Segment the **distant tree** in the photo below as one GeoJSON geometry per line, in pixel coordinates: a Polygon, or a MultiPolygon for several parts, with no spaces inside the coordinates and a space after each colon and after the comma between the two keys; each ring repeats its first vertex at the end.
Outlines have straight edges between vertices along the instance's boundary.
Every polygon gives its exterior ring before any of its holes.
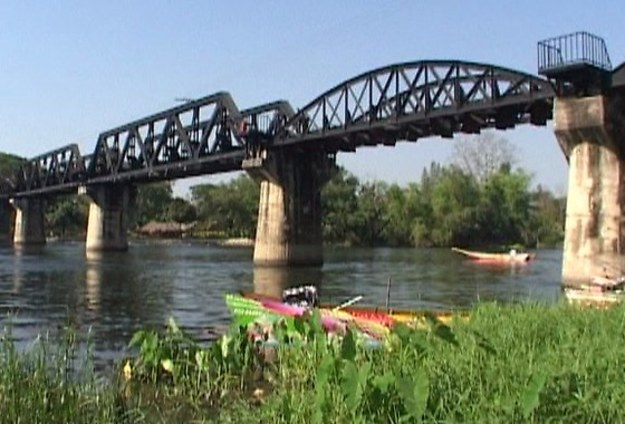
{"type": "Polygon", "coordinates": [[[135,208],[134,212],[134,216],[137,226],[142,226],[153,220],[158,221],[162,221],[167,220],[167,212],[173,197],[172,182],[158,182],[156,183],[146,184],[138,186],[137,191],[135,208]]]}
{"type": "Polygon", "coordinates": [[[26,161],[26,159],[15,155],[4,153],[0,153],[0,176],[10,176],[16,171],[20,164],[26,161]]]}
{"type": "Polygon", "coordinates": [[[388,225],[386,213],[387,202],[386,204],[387,186],[384,182],[374,181],[360,185],[357,196],[358,204],[356,215],[356,226],[355,231],[359,244],[369,246],[385,244],[383,236],[388,225]]]}
{"type": "Polygon", "coordinates": [[[498,136],[494,131],[487,131],[479,135],[459,137],[454,143],[452,161],[465,172],[475,178],[478,184],[484,183],[490,176],[498,171],[503,167],[513,168],[517,161],[515,148],[506,138],[498,136]]]}
{"type": "Polygon", "coordinates": [[[180,197],[176,197],[171,200],[168,205],[164,216],[166,221],[172,221],[180,223],[189,223],[195,221],[197,218],[197,212],[195,206],[188,201],[180,197]]]}
{"type": "Polygon", "coordinates": [[[525,237],[527,245],[536,246],[554,246],[562,242],[564,237],[566,198],[554,196],[550,191],[543,189],[540,185],[531,193],[530,222],[525,237]]]}
{"type": "Polygon", "coordinates": [[[17,170],[20,165],[26,161],[26,159],[13,155],[5,153],[0,153],[0,187],[2,187],[9,182],[13,183],[14,177],[17,170]]]}
{"type": "Polygon", "coordinates": [[[201,227],[233,237],[253,237],[255,233],[258,213],[259,191],[259,184],[247,175],[243,174],[229,182],[217,185],[211,184],[204,184],[191,187],[192,200],[196,208],[198,217],[201,222],[201,227]]]}
{"type": "Polygon", "coordinates": [[[529,191],[530,176],[522,171],[511,172],[507,167],[503,167],[500,171],[493,174],[485,181],[481,188],[478,218],[479,231],[485,241],[492,243],[506,244],[523,243],[530,224],[531,197],[529,191]]]}
{"type": "Polygon", "coordinates": [[[87,224],[89,203],[85,198],[81,197],[64,195],[66,196],[59,196],[50,201],[45,214],[46,228],[48,232],[61,237],[65,237],[82,235],[85,232],[87,224]]]}
{"type": "Polygon", "coordinates": [[[358,208],[358,199],[357,195],[360,183],[356,177],[343,168],[339,168],[338,172],[334,176],[323,188],[321,194],[323,236],[325,241],[332,243],[339,243],[356,244],[358,240],[356,225],[356,215],[358,208]]]}
{"type": "Polygon", "coordinates": [[[474,177],[454,166],[450,166],[444,169],[433,185],[430,198],[432,210],[431,223],[427,223],[431,229],[429,238],[435,246],[447,246],[457,244],[465,244],[471,242],[475,227],[475,220],[479,198],[479,187],[474,177]]]}
{"type": "Polygon", "coordinates": [[[418,214],[415,211],[418,199],[414,199],[411,195],[415,190],[418,194],[418,186],[411,184],[408,188],[403,189],[396,184],[393,184],[386,190],[385,215],[384,221],[387,223],[384,229],[384,238],[386,242],[392,246],[405,246],[411,244],[411,236],[412,224],[418,214]]]}

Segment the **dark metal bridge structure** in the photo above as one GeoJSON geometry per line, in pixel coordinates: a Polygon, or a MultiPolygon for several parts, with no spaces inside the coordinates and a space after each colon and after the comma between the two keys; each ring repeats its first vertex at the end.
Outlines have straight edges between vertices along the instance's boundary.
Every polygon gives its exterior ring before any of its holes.
{"type": "Polygon", "coordinates": [[[458,133],[475,134],[486,128],[508,129],[520,124],[544,125],[552,118],[553,100],[557,94],[625,87],[625,64],[612,71],[604,44],[595,46],[596,38],[584,32],[539,42],[539,71],[542,77],[494,65],[459,61],[420,61],[395,64],[370,71],[343,82],[324,93],[296,112],[285,100],[240,110],[229,93],[221,92],[198,99],[104,132],[100,134],[91,153],[83,155],[75,143],[24,161],[14,176],[0,185],[0,197],[16,198],[76,191],[77,187],[102,184],[136,184],[240,170],[244,160],[275,149],[298,149],[302,151],[322,151],[330,155],[339,152],[351,152],[362,146],[393,145],[400,141],[413,141],[432,136],[449,138],[458,133]],[[558,75],[549,74],[554,68],[559,70],[558,75]]]}

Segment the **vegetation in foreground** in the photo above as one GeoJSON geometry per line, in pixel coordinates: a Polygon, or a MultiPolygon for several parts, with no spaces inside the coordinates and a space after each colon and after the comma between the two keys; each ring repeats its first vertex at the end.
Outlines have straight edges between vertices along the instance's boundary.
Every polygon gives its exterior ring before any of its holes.
{"type": "MultiPolygon", "coordinates": [[[[605,311],[533,304],[510,305],[484,304],[475,308],[468,322],[456,321],[450,328],[433,320],[428,331],[398,327],[379,349],[363,347],[351,333],[341,339],[328,339],[320,329],[318,318],[294,323],[298,336],[277,348],[254,345],[240,328],[208,347],[197,346],[172,323],[165,332],[145,331],[137,333],[131,343],[138,348],[136,356],[120,364],[120,375],[116,380],[98,383],[88,363],[77,365],[71,362],[73,341],[70,336],[60,348],[52,351],[48,343],[37,342],[27,353],[18,353],[6,334],[0,355],[0,405],[3,422],[240,422],[308,423],[315,422],[625,422],[622,401],[625,395],[625,306],[605,311]]],[[[279,340],[287,336],[276,329],[279,340]]]]}

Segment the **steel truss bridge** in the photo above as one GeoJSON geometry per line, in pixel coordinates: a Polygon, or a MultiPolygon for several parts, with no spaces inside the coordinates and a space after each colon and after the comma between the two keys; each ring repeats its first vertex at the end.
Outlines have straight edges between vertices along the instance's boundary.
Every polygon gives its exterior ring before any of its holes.
{"type": "MultiPolygon", "coordinates": [[[[343,82],[324,93],[296,112],[287,101],[280,101],[240,110],[229,93],[221,92],[201,98],[110,130],[100,134],[91,153],[84,155],[74,143],[25,161],[13,177],[0,184],[0,197],[20,197],[76,191],[78,186],[115,183],[134,184],[240,170],[244,159],[255,158],[260,152],[289,148],[320,151],[330,154],[356,150],[359,146],[392,145],[399,141],[413,141],[430,136],[451,137],[457,133],[475,134],[486,128],[507,129],[519,124],[545,125],[552,116],[554,96],[567,88],[553,80],[494,65],[459,61],[418,61],[391,65],[370,71],[343,82]]],[[[608,73],[610,86],[625,88],[625,64],[608,73]]],[[[551,45],[545,44],[545,61],[552,61],[551,45]]]]}

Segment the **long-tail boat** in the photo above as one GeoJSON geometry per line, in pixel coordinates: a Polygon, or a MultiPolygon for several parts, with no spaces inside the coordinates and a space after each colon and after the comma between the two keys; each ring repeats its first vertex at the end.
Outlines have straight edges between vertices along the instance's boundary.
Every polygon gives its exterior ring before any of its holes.
{"type": "Polygon", "coordinates": [[[521,264],[526,263],[535,258],[535,254],[524,252],[518,252],[514,249],[504,253],[494,253],[475,251],[457,248],[452,246],[451,250],[464,256],[472,260],[483,263],[504,264],[521,264]]]}

